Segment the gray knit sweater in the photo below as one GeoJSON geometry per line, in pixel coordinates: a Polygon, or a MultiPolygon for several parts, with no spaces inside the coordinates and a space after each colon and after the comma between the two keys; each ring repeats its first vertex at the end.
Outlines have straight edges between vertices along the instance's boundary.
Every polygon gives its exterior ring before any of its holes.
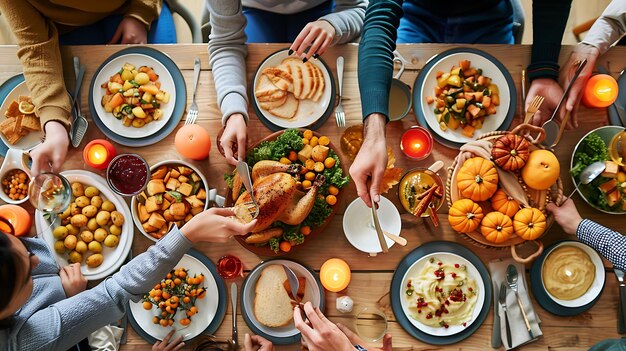
{"type": "MultiPolygon", "coordinates": [[[[247,53],[245,32],[246,20],[242,12],[242,0],[207,0],[206,3],[210,13],[211,32],[208,47],[210,55],[210,62],[217,92],[218,104],[222,113],[222,123],[225,124],[227,119],[233,114],[240,113],[248,120],[248,100],[246,86],[246,65],[245,58],[247,53]]],[[[359,35],[362,27],[368,0],[335,0],[335,7],[334,12],[319,18],[326,20],[334,27],[336,34],[332,44],[341,44],[356,39],[359,35]]],[[[269,0],[257,1],[247,0],[245,5],[273,12],[293,14],[309,9],[327,1],[328,0],[301,0],[297,1],[279,0],[269,0]]]]}
{"type": "Polygon", "coordinates": [[[95,287],[66,299],[59,275],[59,268],[48,246],[41,239],[28,239],[29,249],[40,258],[40,264],[33,269],[34,288],[31,297],[15,316],[16,322],[12,329],[0,331],[0,350],[24,351],[47,350],[45,351],[66,350],[76,344],[100,327],[116,322],[124,315],[128,300],[138,301],[143,293],[147,292],[175,266],[192,245],[177,229],[173,230],[157,243],[122,267],[119,272],[108,278],[95,287]]]}

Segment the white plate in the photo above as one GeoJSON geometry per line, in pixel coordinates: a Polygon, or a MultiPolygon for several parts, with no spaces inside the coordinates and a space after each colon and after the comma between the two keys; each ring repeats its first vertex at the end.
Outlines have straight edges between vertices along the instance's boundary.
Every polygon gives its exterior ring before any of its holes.
{"type": "Polygon", "coordinates": [[[191,323],[187,326],[182,326],[179,322],[181,319],[186,318],[185,312],[179,309],[174,318],[174,325],[171,327],[163,327],[152,322],[153,317],[157,315],[160,310],[155,306],[149,311],[143,308],[141,300],[138,302],[129,301],[130,310],[135,320],[145,332],[155,339],[161,340],[173,329],[177,330],[173,339],[179,335],[183,335],[183,340],[189,340],[197,336],[205,330],[211,323],[215,317],[217,311],[219,300],[219,294],[215,278],[204,264],[194,257],[185,254],[181,260],[172,269],[182,267],[189,270],[188,274],[192,275],[201,273],[205,275],[203,285],[206,289],[206,296],[202,299],[196,299],[196,305],[199,313],[191,317],[191,323]]]}
{"type": "MultiPolygon", "coordinates": [[[[87,280],[97,280],[102,279],[114,273],[123,264],[125,259],[130,251],[132,245],[134,233],[131,217],[131,213],[127,205],[121,197],[110,190],[105,179],[98,175],[87,171],[79,170],[71,170],[60,173],[67,178],[70,183],[79,182],[86,186],[93,186],[100,190],[100,195],[105,200],[111,201],[115,206],[117,211],[121,212],[124,216],[124,222],[119,244],[114,248],[110,248],[103,245],[103,249],[102,254],[104,258],[103,263],[98,267],[94,268],[90,268],[83,262],[80,269],[87,280]]],[[[51,227],[45,219],[40,211],[36,211],[35,219],[37,231],[42,238],[46,241],[51,248],[57,262],[61,266],[68,266],[68,261],[67,254],[61,255],[57,254],[54,250],[54,244],[56,241],[52,234],[53,229],[56,225],[51,227]]]]}
{"type": "Polygon", "coordinates": [[[565,300],[559,299],[550,294],[550,293],[546,288],[543,282],[543,274],[541,279],[541,283],[548,296],[555,302],[560,305],[565,307],[574,308],[584,306],[596,299],[596,298],[602,291],[605,279],[605,272],[602,260],[598,253],[590,247],[580,242],[568,241],[557,245],[546,254],[541,266],[541,275],[543,272],[543,265],[550,254],[552,252],[556,249],[563,246],[571,246],[579,248],[589,255],[590,258],[595,267],[595,277],[593,282],[585,294],[574,300],[565,300]]]}
{"type": "Polygon", "coordinates": [[[431,257],[435,257],[442,261],[463,264],[467,267],[468,277],[474,280],[478,289],[477,300],[471,318],[466,324],[466,326],[458,325],[452,325],[447,328],[437,328],[425,325],[411,317],[405,290],[403,289],[395,293],[400,294],[400,299],[403,311],[411,323],[422,332],[435,336],[450,336],[461,332],[467,329],[478,317],[484,304],[485,296],[485,284],[480,274],[474,265],[466,259],[458,255],[445,252],[436,252],[426,255],[414,263],[407,271],[402,279],[401,287],[406,287],[408,280],[417,276],[431,257]]]}
{"type": "Polygon", "coordinates": [[[99,118],[105,126],[113,132],[121,136],[129,138],[143,138],[154,134],[164,127],[173,113],[176,97],[174,81],[171,75],[164,65],[152,57],[141,54],[128,54],[114,58],[105,65],[94,79],[92,95],[95,101],[93,103],[97,114],[91,118],[99,118]],[[151,122],[140,128],[131,127],[127,127],[123,125],[122,121],[115,118],[112,113],[107,113],[101,103],[101,99],[106,90],[100,86],[109,81],[110,77],[118,73],[125,63],[129,63],[137,67],[144,66],[153,67],[155,72],[159,77],[158,81],[162,83],[160,90],[170,93],[170,102],[161,104],[160,108],[163,112],[163,117],[159,120],[151,122]]]}
{"type": "MultiPolygon", "coordinates": [[[[343,225],[344,233],[348,241],[357,249],[366,253],[380,253],[382,251],[375,228],[373,226],[373,222],[371,210],[359,197],[348,206],[343,217],[343,225]]],[[[401,229],[401,218],[397,209],[393,203],[381,195],[378,210],[378,216],[381,228],[392,234],[400,235],[401,229]]],[[[390,249],[394,244],[392,240],[385,236],[387,245],[390,249]]]]}
{"type": "Polygon", "coordinates": [[[293,261],[287,260],[271,260],[263,263],[256,267],[248,276],[245,284],[242,289],[242,313],[246,314],[255,327],[263,333],[276,338],[287,338],[295,336],[300,333],[295,326],[293,320],[286,326],[282,327],[272,328],[263,325],[257,321],[254,312],[254,304],[256,284],[264,267],[271,265],[285,265],[292,269],[297,277],[306,277],[306,284],[303,302],[310,301],[314,307],[319,307],[321,302],[321,293],[317,281],[310,271],[303,266],[293,261]]]}
{"type": "MultiPolygon", "coordinates": [[[[45,134],[42,130],[34,132],[31,132],[27,135],[21,138],[16,144],[12,145],[10,144],[3,133],[0,133],[0,137],[4,143],[9,148],[18,149],[20,150],[29,151],[33,149],[41,143],[41,141],[45,134]]],[[[20,95],[27,96],[31,96],[25,81],[20,83],[7,95],[0,108],[0,120],[4,122],[6,112],[8,107],[13,100],[17,101],[20,95]]]]}
{"type": "Polygon", "coordinates": [[[467,52],[450,54],[434,64],[428,72],[421,88],[420,96],[422,100],[421,106],[423,114],[430,129],[443,138],[456,143],[466,143],[470,141],[475,140],[482,134],[498,130],[505,120],[509,110],[511,93],[504,75],[500,69],[490,60],[478,54],[467,52]],[[435,103],[429,104],[426,101],[428,96],[433,97],[435,87],[437,87],[436,74],[437,71],[449,72],[453,66],[458,67],[460,61],[465,59],[470,60],[472,67],[483,70],[483,74],[487,77],[491,78],[493,83],[497,85],[499,90],[500,104],[495,115],[490,115],[486,117],[482,128],[476,130],[473,138],[469,138],[463,135],[460,128],[456,130],[447,129],[446,131],[441,130],[434,113],[435,103]]]}
{"type": "MultiPolygon", "coordinates": [[[[208,207],[209,201],[209,192],[208,183],[206,179],[202,173],[194,166],[187,162],[180,160],[166,160],[157,163],[149,168],[151,173],[161,166],[166,165],[179,165],[188,167],[192,169],[201,179],[204,185],[204,188],[207,194],[207,199],[204,200],[205,204],[204,209],[205,211],[208,207]]],[[[141,222],[138,217],[137,208],[137,203],[136,196],[132,196],[131,205],[132,218],[135,225],[140,232],[146,237],[155,242],[159,240],[150,235],[144,230],[141,222]]]]}
{"type": "MultiPolygon", "coordinates": [[[[313,59],[308,62],[310,62],[318,67],[324,75],[325,83],[325,89],[320,99],[316,102],[309,99],[299,100],[299,105],[296,114],[293,118],[289,119],[280,118],[275,116],[270,112],[264,109],[260,105],[255,95],[254,97],[256,105],[266,119],[278,126],[284,128],[300,128],[308,126],[312,124],[322,117],[328,108],[331,100],[332,85],[331,76],[325,65],[318,60],[313,59]]],[[[289,57],[287,49],[276,53],[266,59],[258,69],[254,78],[254,86],[256,91],[256,86],[260,79],[263,70],[268,67],[274,67],[280,65],[284,59],[289,57]]]]}

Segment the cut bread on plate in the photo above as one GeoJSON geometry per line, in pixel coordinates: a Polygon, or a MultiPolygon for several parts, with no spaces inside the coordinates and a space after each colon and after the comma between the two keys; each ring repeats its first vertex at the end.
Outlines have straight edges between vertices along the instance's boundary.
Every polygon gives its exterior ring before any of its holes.
{"type": "Polygon", "coordinates": [[[312,75],[312,84],[311,89],[309,93],[306,97],[308,99],[312,99],[315,94],[316,94],[319,82],[318,73],[316,68],[314,64],[307,62],[306,65],[310,66],[311,71],[312,75]]]}
{"type": "Polygon", "coordinates": [[[268,77],[273,84],[277,87],[282,90],[288,91],[294,88],[292,87],[294,79],[290,73],[286,70],[285,66],[281,66],[277,67],[269,67],[264,69],[262,73],[268,77]]]}
{"type": "Polygon", "coordinates": [[[280,327],[288,325],[293,320],[293,309],[290,298],[284,286],[284,282],[288,279],[283,267],[279,265],[267,265],[261,272],[256,284],[255,290],[254,307],[254,315],[258,322],[268,327],[280,327]]]}
{"type": "Polygon", "coordinates": [[[285,91],[277,87],[270,79],[267,75],[263,74],[259,79],[258,83],[255,90],[255,96],[261,101],[271,101],[281,98],[285,95],[285,91]],[[267,99],[273,97],[272,100],[267,100],[267,99]],[[281,95],[276,97],[277,94],[283,94],[281,95]]]}
{"type": "Polygon", "coordinates": [[[289,67],[291,74],[293,78],[293,89],[290,91],[294,94],[295,98],[300,99],[303,92],[304,86],[302,67],[299,65],[303,63],[300,59],[294,58],[288,58],[283,61],[282,65],[285,65],[289,67]]]}
{"type": "Polygon", "coordinates": [[[300,99],[308,99],[313,88],[314,83],[313,82],[315,78],[314,75],[312,65],[310,62],[304,63],[300,61],[300,65],[302,73],[303,79],[303,90],[301,94],[300,99]]]}
{"type": "Polygon", "coordinates": [[[294,94],[288,93],[286,100],[284,104],[276,108],[271,109],[267,110],[274,115],[281,118],[290,119],[295,116],[298,109],[299,103],[298,99],[295,98],[294,94]]]}
{"type": "Polygon", "coordinates": [[[316,65],[312,65],[315,71],[317,72],[318,84],[316,88],[316,92],[311,96],[311,99],[315,102],[319,101],[324,92],[325,86],[325,79],[323,71],[318,67],[316,65]]]}
{"type": "Polygon", "coordinates": [[[261,99],[259,99],[259,106],[265,110],[269,110],[277,108],[285,104],[288,98],[288,95],[292,95],[291,94],[284,91],[282,91],[283,93],[282,98],[271,100],[265,101],[261,101],[261,99]]]}

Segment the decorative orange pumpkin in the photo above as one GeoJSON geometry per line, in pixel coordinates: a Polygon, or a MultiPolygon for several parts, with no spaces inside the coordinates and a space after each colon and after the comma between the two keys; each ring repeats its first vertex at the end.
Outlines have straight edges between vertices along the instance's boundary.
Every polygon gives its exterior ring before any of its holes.
{"type": "Polygon", "coordinates": [[[464,162],[457,175],[457,185],[463,197],[468,198],[474,201],[486,201],[496,192],[498,185],[498,175],[494,164],[490,161],[481,157],[473,157],[464,162]]]}
{"type": "Polygon", "coordinates": [[[474,231],[480,224],[484,215],[481,207],[470,199],[461,199],[456,201],[455,201],[449,209],[448,220],[452,228],[456,231],[462,233],[469,233],[474,231]]]}
{"type": "Polygon", "coordinates": [[[509,239],[513,233],[513,225],[511,219],[507,216],[500,212],[495,211],[487,214],[483,219],[481,223],[480,230],[483,236],[489,241],[496,243],[502,243],[509,239]]]}
{"type": "Polygon", "coordinates": [[[524,137],[512,134],[507,134],[496,140],[492,149],[492,157],[495,163],[503,169],[507,171],[516,171],[524,167],[529,157],[529,144],[524,137]]]}
{"type": "Polygon", "coordinates": [[[540,237],[546,231],[546,217],[538,208],[524,208],[517,212],[513,220],[513,226],[515,234],[526,240],[534,240],[540,237]]]}
{"type": "Polygon", "coordinates": [[[521,174],[523,180],[526,184],[529,187],[536,190],[547,190],[556,182],[560,174],[560,165],[558,160],[552,152],[547,150],[536,150],[530,153],[526,166],[522,170],[521,174]]]}
{"type": "Polygon", "coordinates": [[[508,195],[501,189],[498,189],[491,199],[491,203],[494,210],[502,213],[512,218],[518,212],[520,204],[514,199],[508,195]]]}

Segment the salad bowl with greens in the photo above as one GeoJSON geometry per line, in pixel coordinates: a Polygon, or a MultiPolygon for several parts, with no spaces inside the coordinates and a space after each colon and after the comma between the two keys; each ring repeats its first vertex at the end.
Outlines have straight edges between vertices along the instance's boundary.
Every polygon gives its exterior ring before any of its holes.
{"type": "MultiPolygon", "coordinates": [[[[247,153],[246,160],[252,171],[257,163],[266,164],[270,161],[280,169],[282,165],[298,172],[276,171],[272,173],[286,173],[293,178],[295,188],[292,202],[307,201],[311,211],[303,212],[298,221],[288,221],[280,214],[269,227],[235,238],[246,248],[259,256],[281,256],[299,247],[322,231],[332,218],[340,203],[344,188],[350,180],[344,167],[344,162],[327,136],[321,135],[310,130],[288,129],[270,135],[250,148],[247,153]],[[306,195],[314,188],[316,192],[314,198],[306,195]]],[[[245,187],[242,186],[240,178],[235,171],[224,176],[229,188],[225,206],[233,206],[241,196],[245,196],[245,187]]],[[[259,216],[263,216],[263,208],[261,208],[259,216]]],[[[255,187],[255,198],[258,195],[255,187]]],[[[285,209],[283,213],[289,212],[285,209]]],[[[253,171],[253,181],[255,176],[253,171]]]]}

